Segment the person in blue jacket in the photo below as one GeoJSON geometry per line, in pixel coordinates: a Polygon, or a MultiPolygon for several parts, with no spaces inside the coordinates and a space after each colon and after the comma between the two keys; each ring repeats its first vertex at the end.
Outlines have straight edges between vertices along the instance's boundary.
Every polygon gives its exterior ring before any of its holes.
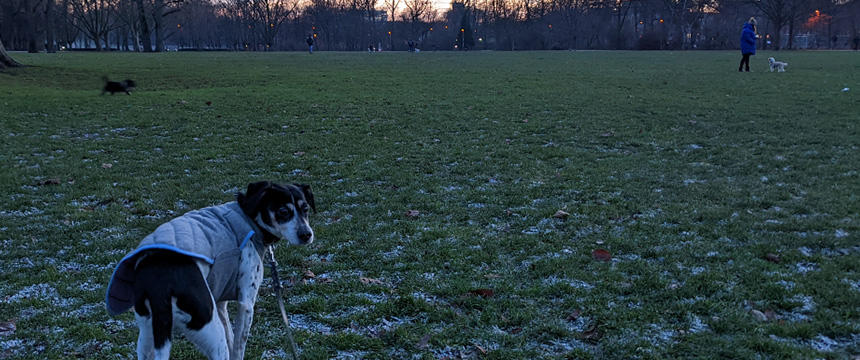
{"type": "Polygon", "coordinates": [[[751,55],[755,55],[756,51],[756,21],[754,17],[751,17],[748,22],[744,24],[740,39],[742,58],[739,67],[739,72],[744,71],[744,65],[746,73],[750,71],[750,67],[749,63],[751,55]]]}

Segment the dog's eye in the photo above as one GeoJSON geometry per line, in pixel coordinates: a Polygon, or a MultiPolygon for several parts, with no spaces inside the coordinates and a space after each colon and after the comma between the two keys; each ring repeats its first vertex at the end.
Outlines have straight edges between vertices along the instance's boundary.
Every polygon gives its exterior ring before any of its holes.
{"type": "Polygon", "coordinates": [[[278,210],[276,214],[276,215],[281,218],[287,218],[291,217],[292,213],[292,212],[289,208],[285,207],[283,207],[279,209],[278,210]]]}

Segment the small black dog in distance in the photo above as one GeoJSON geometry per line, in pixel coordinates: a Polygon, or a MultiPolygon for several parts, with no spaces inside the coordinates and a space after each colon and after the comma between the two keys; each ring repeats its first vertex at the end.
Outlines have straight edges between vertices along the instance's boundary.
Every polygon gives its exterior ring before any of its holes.
{"type": "Polygon", "coordinates": [[[103,77],[105,84],[101,93],[103,96],[106,92],[110,92],[111,96],[118,92],[124,92],[128,95],[130,95],[130,91],[134,89],[136,85],[134,81],[129,79],[121,82],[110,81],[107,77],[103,77]]]}

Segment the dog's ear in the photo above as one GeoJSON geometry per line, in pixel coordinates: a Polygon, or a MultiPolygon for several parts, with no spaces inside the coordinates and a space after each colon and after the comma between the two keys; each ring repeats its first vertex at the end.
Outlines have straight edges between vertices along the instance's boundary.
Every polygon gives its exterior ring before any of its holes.
{"type": "Polygon", "coordinates": [[[294,183],[294,185],[300,188],[306,200],[314,212],[316,214],[315,200],[310,186],[305,184],[302,184],[294,183]]]}
{"type": "Polygon", "coordinates": [[[263,199],[268,189],[272,188],[272,183],[268,181],[260,181],[262,182],[249,183],[246,193],[237,193],[237,202],[248,217],[254,218],[260,211],[263,206],[263,199]]]}

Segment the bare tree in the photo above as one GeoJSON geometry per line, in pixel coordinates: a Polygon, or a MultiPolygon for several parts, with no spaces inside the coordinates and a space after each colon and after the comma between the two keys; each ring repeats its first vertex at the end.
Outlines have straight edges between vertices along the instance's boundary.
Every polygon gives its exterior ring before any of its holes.
{"type": "Polygon", "coordinates": [[[155,52],[163,52],[165,49],[165,39],[169,37],[173,33],[168,33],[166,28],[165,17],[173,14],[181,10],[181,6],[184,2],[184,0],[154,0],[152,4],[152,16],[155,35],[155,52]]]}
{"type": "Polygon", "coordinates": [[[28,52],[33,53],[41,51],[44,47],[42,39],[44,32],[44,24],[45,22],[43,17],[46,0],[8,0],[8,6],[13,9],[12,18],[18,20],[23,37],[26,39],[26,48],[28,52]]]}
{"type": "Polygon", "coordinates": [[[251,15],[257,24],[266,47],[266,50],[271,50],[274,45],[274,40],[283,23],[288,20],[291,13],[296,12],[297,2],[293,0],[251,0],[250,8],[251,10],[251,15]]]}
{"type": "Polygon", "coordinates": [[[363,13],[366,17],[368,25],[367,37],[364,39],[366,43],[374,43],[374,36],[377,31],[377,12],[376,8],[377,6],[378,0],[357,0],[358,4],[358,7],[363,13]]]}
{"type": "MultiPolygon", "coordinates": [[[[5,48],[3,44],[2,37],[0,37],[0,70],[4,69],[8,67],[17,67],[22,65],[10,57],[5,48]]],[[[4,12],[0,10],[0,25],[4,24],[4,12]]],[[[2,26],[0,26],[0,29],[2,29],[2,26]]]]}
{"type": "Polygon", "coordinates": [[[625,46],[624,41],[625,39],[623,35],[624,28],[628,20],[628,16],[633,4],[633,0],[609,0],[613,2],[609,5],[614,22],[614,32],[615,49],[623,49],[625,46]]]}
{"type": "Polygon", "coordinates": [[[692,48],[694,39],[693,34],[695,34],[706,10],[713,9],[718,5],[716,0],[663,0],[664,6],[668,13],[672,23],[675,27],[676,35],[679,40],[676,44],[683,49],[688,49],[692,48]]]}
{"type": "Polygon", "coordinates": [[[131,0],[119,0],[118,4],[116,7],[116,16],[122,28],[123,46],[124,50],[127,50],[129,37],[130,37],[132,49],[136,52],[140,51],[140,41],[141,23],[139,14],[136,8],[136,3],[131,0]]]}
{"type": "MultiPolygon", "coordinates": [[[[70,0],[71,14],[75,19],[73,25],[77,27],[88,37],[93,40],[97,51],[101,51],[103,48],[102,41],[115,26],[115,17],[112,16],[114,3],[110,0],[70,0]]],[[[104,45],[109,47],[109,44],[104,45]]]]}
{"type": "Polygon", "coordinates": [[[46,52],[51,53],[56,52],[56,31],[58,20],[56,17],[56,0],[46,0],[44,11],[45,27],[45,38],[46,52]]]}
{"type": "Polygon", "coordinates": [[[22,65],[16,61],[9,56],[3,44],[2,39],[0,39],[0,69],[4,69],[8,67],[17,67],[22,65]]]}
{"type": "Polygon", "coordinates": [[[400,0],[383,0],[385,10],[387,11],[389,15],[388,19],[389,23],[388,32],[387,34],[389,39],[389,48],[393,51],[393,43],[392,36],[394,29],[393,25],[394,25],[396,17],[396,12],[398,9],[400,4],[400,0]]]}
{"type": "Polygon", "coordinates": [[[410,25],[410,39],[417,39],[419,33],[419,29],[423,28],[422,21],[427,14],[432,10],[432,5],[430,0],[404,0],[405,9],[403,15],[410,25]]]}
{"type": "Polygon", "coordinates": [[[808,5],[808,0],[750,0],[750,3],[763,13],[765,17],[769,20],[774,27],[774,39],[776,51],[781,48],[781,43],[782,30],[785,26],[789,26],[789,31],[788,48],[792,48],[795,22],[802,14],[808,5]]]}
{"type": "Polygon", "coordinates": [[[552,3],[553,7],[552,12],[557,15],[563,25],[561,30],[563,31],[565,39],[569,44],[569,48],[576,49],[579,20],[589,7],[591,0],[557,0],[552,3]]]}

